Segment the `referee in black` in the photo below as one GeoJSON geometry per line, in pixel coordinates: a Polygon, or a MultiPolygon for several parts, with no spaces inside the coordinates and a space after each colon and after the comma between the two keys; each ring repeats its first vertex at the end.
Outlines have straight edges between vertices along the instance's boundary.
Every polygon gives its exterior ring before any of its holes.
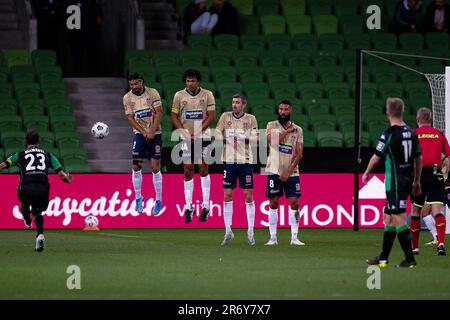
{"type": "Polygon", "coordinates": [[[63,170],[61,164],[55,156],[39,147],[40,139],[40,135],[36,129],[29,129],[26,134],[25,139],[26,149],[20,152],[12,154],[8,159],[0,164],[0,171],[15,165],[19,168],[20,176],[20,182],[18,188],[18,197],[21,204],[21,211],[27,228],[32,229],[31,214],[33,214],[37,231],[35,250],[41,252],[44,248],[44,219],[42,214],[47,208],[49,201],[49,196],[50,186],[48,178],[48,169],[52,168],[64,182],[71,183],[73,179],[70,175],[63,170]]]}

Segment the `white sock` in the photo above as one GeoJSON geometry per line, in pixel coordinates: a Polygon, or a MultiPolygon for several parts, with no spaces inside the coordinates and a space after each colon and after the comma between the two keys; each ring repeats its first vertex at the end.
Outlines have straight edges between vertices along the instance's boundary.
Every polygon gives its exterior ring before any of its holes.
{"type": "Polygon", "coordinates": [[[425,217],[423,219],[428,229],[431,233],[434,240],[438,239],[437,238],[437,232],[435,224],[434,218],[431,213],[425,217]]]}
{"type": "Polygon", "coordinates": [[[201,185],[202,189],[203,201],[202,207],[205,208],[209,209],[210,205],[209,200],[210,202],[210,176],[208,175],[204,177],[201,177],[201,185]]]}
{"type": "Polygon", "coordinates": [[[136,171],[133,170],[132,173],[132,180],[135,193],[135,198],[138,199],[142,196],[141,194],[142,176],[142,170],[136,171]]]}
{"type": "Polygon", "coordinates": [[[224,220],[226,231],[226,233],[230,233],[232,231],[231,228],[232,222],[233,206],[233,202],[231,201],[229,202],[224,202],[224,220]]]}
{"type": "Polygon", "coordinates": [[[193,179],[192,179],[188,181],[184,181],[184,188],[185,198],[186,204],[188,208],[192,207],[192,200],[194,187],[194,183],[193,179]]]}
{"type": "Polygon", "coordinates": [[[160,170],[159,172],[155,173],[153,173],[153,182],[156,195],[156,200],[161,200],[162,198],[162,175],[160,170]]]}
{"type": "Polygon", "coordinates": [[[298,234],[299,225],[295,217],[295,213],[298,211],[293,209],[289,208],[289,217],[291,228],[291,235],[292,239],[296,239],[298,234]]]}
{"type": "Polygon", "coordinates": [[[278,209],[271,209],[270,207],[269,212],[269,229],[271,238],[276,238],[277,231],[278,215],[278,209]]]}
{"type": "Polygon", "coordinates": [[[254,231],[254,227],[255,211],[255,207],[254,202],[247,202],[246,204],[246,208],[248,227],[248,233],[249,235],[253,235],[254,231]]]}

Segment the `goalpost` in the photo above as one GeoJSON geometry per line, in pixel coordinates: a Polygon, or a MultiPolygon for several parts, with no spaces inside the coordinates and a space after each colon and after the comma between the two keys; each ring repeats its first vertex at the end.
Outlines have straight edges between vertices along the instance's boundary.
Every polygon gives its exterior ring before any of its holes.
{"type": "MultiPolygon", "coordinates": [[[[450,61],[450,59],[437,57],[425,56],[397,53],[365,50],[359,49],[356,56],[355,89],[355,125],[354,156],[355,160],[354,181],[354,223],[353,230],[359,230],[359,195],[360,183],[361,163],[361,130],[362,126],[361,121],[362,90],[363,60],[365,54],[384,61],[388,64],[403,68],[421,75],[426,78],[431,90],[433,121],[433,126],[445,133],[448,140],[450,140],[450,67],[445,67],[444,73],[425,73],[400,63],[381,56],[381,55],[398,56],[410,58],[418,58],[450,61]]],[[[447,221],[450,221],[450,212],[445,205],[444,209],[447,221]]],[[[447,223],[446,234],[450,234],[450,223],[447,223]]]]}

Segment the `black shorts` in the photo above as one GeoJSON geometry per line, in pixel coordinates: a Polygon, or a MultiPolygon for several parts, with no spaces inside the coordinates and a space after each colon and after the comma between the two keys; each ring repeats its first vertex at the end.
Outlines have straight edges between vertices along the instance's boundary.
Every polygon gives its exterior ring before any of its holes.
{"type": "Polygon", "coordinates": [[[181,141],[181,149],[182,155],[181,153],[182,160],[184,164],[201,164],[203,161],[209,163],[208,159],[210,159],[211,155],[211,146],[212,140],[195,139],[197,140],[185,141],[181,141]]]}
{"type": "Polygon", "coordinates": [[[288,178],[287,181],[281,181],[279,175],[274,174],[270,174],[267,178],[267,185],[266,198],[282,197],[284,194],[286,198],[295,197],[299,198],[301,195],[300,183],[299,176],[293,176],[288,178]]]}
{"type": "Polygon", "coordinates": [[[150,140],[146,140],[142,134],[135,134],[133,139],[133,143],[132,154],[133,159],[154,159],[158,160],[161,159],[162,141],[161,134],[155,135],[154,139],[150,140]]]}
{"type": "Polygon", "coordinates": [[[38,211],[41,212],[45,211],[47,209],[49,202],[49,198],[50,184],[27,184],[22,186],[22,188],[18,190],[18,196],[19,200],[23,205],[32,207],[32,212],[38,211]]]}
{"type": "Polygon", "coordinates": [[[425,201],[430,204],[444,204],[444,194],[445,190],[444,179],[440,169],[436,175],[433,174],[433,168],[422,168],[421,183],[422,194],[417,197],[411,196],[411,201],[413,205],[420,208],[424,206],[425,201]]]}
{"type": "Polygon", "coordinates": [[[253,168],[252,164],[247,164],[241,163],[243,164],[233,163],[224,163],[224,170],[223,188],[235,189],[237,184],[237,180],[239,179],[239,187],[242,189],[253,189],[253,168]]]}
{"type": "Polygon", "coordinates": [[[401,214],[406,212],[407,202],[408,197],[411,193],[412,190],[413,176],[397,175],[397,181],[392,183],[390,186],[390,190],[386,189],[386,203],[384,211],[385,214],[401,214]]]}

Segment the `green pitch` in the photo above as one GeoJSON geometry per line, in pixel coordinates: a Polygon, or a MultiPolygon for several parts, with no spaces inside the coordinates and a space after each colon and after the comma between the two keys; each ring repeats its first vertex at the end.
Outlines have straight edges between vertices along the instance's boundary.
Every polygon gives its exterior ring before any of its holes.
{"type": "MultiPolygon", "coordinates": [[[[246,230],[235,230],[235,238],[229,246],[221,248],[220,243],[223,237],[223,230],[193,229],[159,230],[103,230],[95,232],[76,230],[60,231],[50,230],[46,231],[46,250],[41,253],[34,252],[34,231],[0,231],[0,299],[450,299],[450,257],[438,257],[434,247],[426,247],[422,245],[417,267],[413,269],[397,269],[393,266],[402,260],[398,240],[394,246],[389,268],[381,270],[381,290],[371,290],[367,289],[367,271],[366,258],[376,256],[380,250],[382,230],[363,230],[359,232],[348,230],[302,230],[300,239],[308,244],[302,248],[289,246],[290,229],[279,230],[279,246],[267,247],[263,245],[268,239],[268,230],[256,230],[256,247],[249,247],[246,243],[246,230]],[[78,265],[81,271],[81,290],[69,290],[66,285],[68,277],[67,268],[71,265],[78,265]]],[[[429,240],[429,232],[422,232],[421,243],[429,240]]]]}

